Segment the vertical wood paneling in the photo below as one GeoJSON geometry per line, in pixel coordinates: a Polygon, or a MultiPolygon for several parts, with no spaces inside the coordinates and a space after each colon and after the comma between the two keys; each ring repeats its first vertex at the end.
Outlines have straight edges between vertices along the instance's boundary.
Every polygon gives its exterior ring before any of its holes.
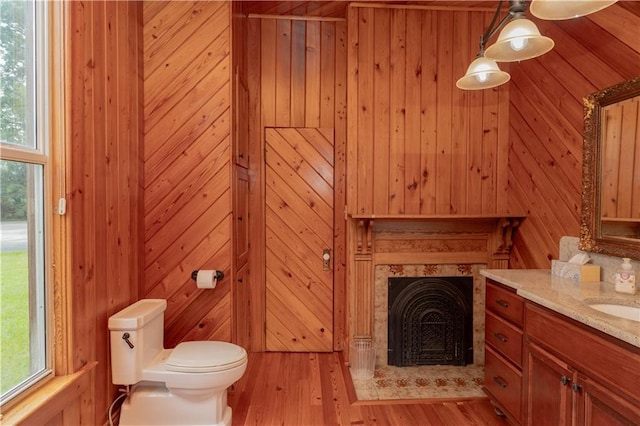
{"type": "Polygon", "coordinates": [[[297,20],[291,22],[292,29],[291,64],[292,68],[291,75],[291,127],[304,127],[306,95],[305,89],[306,51],[305,46],[306,26],[304,21],[297,20]]]}
{"type": "MultiPolygon", "coordinates": [[[[373,10],[368,10],[366,14],[361,12],[358,23],[358,29],[359,49],[362,65],[359,69],[359,80],[363,82],[358,94],[357,102],[359,131],[358,136],[362,143],[358,144],[357,161],[354,166],[363,171],[371,167],[374,158],[373,129],[373,82],[374,38],[374,31],[373,10]]],[[[358,183],[358,203],[366,209],[372,208],[373,198],[372,176],[364,176],[358,183]]]]}
{"type": "MultiPolygon", "coordinates": [[[[483,180],[482,169],[482,157],[483,147],[481,143],[469,143],[467,149],[467,169],[466,173],[467,185],[466,197],[467,213],[472,214],[479,214],[483,213],[482,197],[477,195],[482,194],[482,184],[483,180]]],[[[483,131],[482,113],[484,96],[484,91],[471,91],[467,94],[468,98],[468,131],[470,135],[481,135],[483,131]]],[[[470,16],[468,40],[467,43],[470,48],[468,54],[473,55],[472,46],[479,41],[479,34],[483,33],[485,27],[482,19],[475,18],[470,16]]],[[[462,72],[466,72],[466,68],[462,72]]],[[[506,181],[502,183],[506,185],[506,181]]]]}
{"type": "MultiPolygon", "coordinates": [[[[404,175],[405,161],[405,95],[406,87],[405,82],[406,10],[393,10],[391,14],[390,37],[390,133],[387,144],[390,144],[389,154],[389,212],[396,214],[404,213],[405,181],[404,175]]],[[[369,179],[365,182],[366,186],[365,191],[375,192],[377,178],[374,170],[369,168],[359,173],[359,178],[365,175],[370,175],[369,179]]],[[[365,78],[363,67],[371,66],[365,62],[360,64],[360,69],[363,74],[360,80],[359,92],[366,92],[370,84],[365,78]]],[[[368,203],[363,206],[364,212],[371,212],[372,205],[368,203]]],[[[367,142],[364,138],[358,140],[358,147],[361,142],[367,142]]],[[[360,13],[367,13],[368,9],[362,9],[360,13]]],[[[383,138],[380,143],[386,143],[383,138]]],[[[369,162],[364,164],[370,167],[369,162]]]]}
{"type": "Polygon", "coordinates": [[[500,208],[506,210],[506,154],[508,150],[508,88],[493,89],[488,95],[464,92],[455,88],[455,82],[466,70],[468,63],[476,53],[479,34],[488,15],[483,12],[424,11],[412,9],[370,9],[366,7],[351,7],[348,22],[354,45],[349,53],[350,85],[358,102],[349,115],[349,140],[350,164],[355,164],[348,170],[352,203],[349,208],[350,213],[367,214],[448,214],[497,213],[500,208]]]}
{"type": "Polygon", "coordinates": [[[183,340],[231,340],[231,260],[232,256],[231,231],[232,196],[231,191],[231,92],[231,5],[227,2],[162,2],[162,8],[154,8],[154,16],[146,20],[144,54],[145,126],[144,174],[145,234],[145,270],[144,297],[167,298],[168,306],[165,315],[165,345],[171,347],[183,340]],[[198,290],[190,277],[192,271],[199,269],[222,269],[226,276],[214,291],[198,290]]]}
{"type": "Polygon", "coordinates": [[[68,215],[72,242],[70,252],[73,286],[73,370],[77,371],[91,361],[98,361],[90,391],[77,405],[71,405],[61,415],[65,423],[105,424],[108,407],[117,392],[110,380],[107,317],[138,299],[139,278],[143,272],[141,228],[142,212],[142,145],[141,122],[142,94],[140,56],[142,49],[142,3],[133,3],[96,1],[85,3],[75,2],[70,5],[70,65],[70,142],[68,164],[69,174],[68,215]]]}
{"type": "MultiPolygon", "coordinates": [[[[266,19],[262,21],[261,32],[261,60],[260,77],[262,81],[276,82],[276,70],[275,53],[273,50],[276,45],[276,21],[272,19],[266,19]]],[[[261,107],[260,112],[262,116],[264,126],[276,126],[276,84],[261,84],[261,107]]],[[[249,91],[253,90],[250,86],[249,91]]]]}
{"type": "Polygon", "coordinates": [[[335,51],[336,55],[335,62],[335,90],[334,94],[335,104],[334,137],[334,275],[334,292],[333,296],[334,310],[334,350],[339,351],[345,350],[345,332],[347,325],[347,295],[346,285],[347,267],[345,259],[347,259],[347,226],[345,218],[346,206],[346,172],[347,104],[347,25],[345,21],[336,23],[335,38],[336,46],[335,51]]]}
{"type": "MultiPolygon", "coordinates": [[[[465,212],[469,211],[466,201],[468,192],[467,183],[466,175],[468,170],[467,152],[469,147],[466,141],[469,130],[469,100],[470,92],[462,90],[452,90],[452,104],[459,107],[452,109],[451,124],[452,124],[451,171],[452,179],[450,188],[451,194],[450,213],[465,212]]],[[[461,76],[465,74],[469,59],[476,53],[469,41],[469,34],[462,31],[455,31],[453,37],[454,53],[452,57],[451,66],[453,76],[461,76]]],[[[453,28],[469,28],[469,13],[462,12],[454,15],[453,28]]]]}
{"type": "MultiPolygon", "coordinates": [[[[338,262],[345,250],[344,222],[345,172],[346,117],[347,100],[346,91],[346,23],[332,22],[260,18],[250,18],[248,25],[248,51],[260,51],[259,55],[248,55],[248,87],[250,95],[250,137],[251,151],[249,168],[256,180],[251,185],[251,266],[252,283],[256,284],[252,289],[252,350],[264,350],[265,292],[264,249],[264,230],[266,226],[264,212],[264,129],[270,127],[304,127],[317,128],[321,123],[327,125],[335,137],[335,194],[336,198],[332,218],[335,222],[333,258],[338,262]]],[[[334,272],[334,333],[333,344],[335,349],[341,349],[343,344],[344,316],[344,266],[337,263],[334,272]]]]}
{"type": "MultiPolygon", "coordinates": [[[[494,207],[496,203],[495,195],[496,183],[495,184],[496,163],[496,159],[498,140],[498,120],[497,113],[488,109],[483,108],[483,126],[482,145],[483,149],[482,162],[483,179],[482,184],[482,194],[481,196],[483,213],[489,213],[494,211],[494,207]]],[[[493,105],[498,105],[500,96],[497,90],[485,90],[483,100],[493,105]]]]}
{"type": "Polygon", "coordinates": [[[335,37],[336,29],[336,24],[329,22],[321,22],[321,49],[320,53],[321,57],[320,62],[321,66],[320,73],[320,114],[319,127],[327,129],[334,128],[335,114],[335,81],[336,41],[335,37]]]}
{"type": "Polygon", "coordinates": [[[452,178],[451,171],[452,160],[451,156],[452,130],[452,100],[455,80],[451,70],[453,50],[453,12],[440,12],[438,19],[438,45],[437,68],[437,103],[436,111],[437,117],[436,130],[437,134],[436,139],[437,154],[436,159],[436,214],[451,214],[451,193],[450,189],[452,178]]]}
{"type": "MultiPolygon", "coordinates": [[[[319,127],[320,109],[320,95],[321,65],[320,61],[321,39],[321,22],[315,21],[307,21],[306,40],[306,65],[305,72],[306,82],[305,97],[306,101],[305,112],[305,127],[319,127]]],[[[267,127],[270,123],[264,123],[267,127]]]]}
{"type": "Polygon", "coordinates": [[[404,181],[406,188],[405,206],[404,212],[408,214],[419,214],[421,207],[420,195],[421,191],[420,184],[421,180],[420,133],[420,92],[417,88],[421,87],[422,69],[421,44],[422,38],[417,36],[421,34],[422,24],[422,13],[408,13],[406,24],[406,35],[416,34],[411,43],[406,43],[405,80],[405,148],[404,152],[405,158],[404,181]]]}
{"type": "Polygon", "coordinates": [[[275,90],[276,94],[275,111],[275,126],[280,127],[290,127],[291,93],[290,87],[291,73],[291,21],[285,20],[276,20],[276,52],[275,56],[276,66],[276,81],[275,90]]]}
{"type": "MultiPolygon", "coordinates": [[[[348,58],[347,69],[348,74],[347,97],[351,101],[347,103],[347,141],[354,141],[358,139],[358,104],[352,100],[357,99],[359,82],[359,65],[358,61],[352,58],[359,58],[359,40],[357,27],[354,27],[353,23],[358,21],[359,8],[349,7],[347,11],[348,44],[347,57],[348,58]]],[[[352,177],[354,172],[347,171],[347,208],[349,212],[363,213],[362,208],[358,202],[358,180],[352,177]]],[[[357,161],[358,144],[354,143],[346,143],[346,152],[347,156],[346,160],[348,167],[353,168],[357,161]]],[[[361,174],[358,170],[357,175],[361,174]]]]}
{"type": "Polygon", "coordinates": [[[374,32],[374,77],[373,98],[375,103],[373,113],[374,122],[373,145],[375,149],[373,166],[379,175],[386,178],[379,180],[378,185],[373,193],[374,204],[373,209],[377,211],[387,211],[389,202],[389,157],[390,147],[388,143],[383,143],[387,140],[390,130],[390,116],[389,112],[390,104],[390,41],[389,37],[390,31],[390,13],[388,9],[376,9],[374,13],[375,26],[380,30],[374,32]]]}
{"type": "MultiPolygon", "coordinates": [[[[508,161],[510,141],[509,142],[510,102],[510,85],[499,89],[498,118],[498,123],[497,148],[495,164],[496,164],[496,173],[495,182],[496,188],[495,203],[495,211],[499,212],[508,211],[508,161]]],[[[509,66],[508,64],[502,68],[509,72],[509,66]]]]}
{"type": "Polygon", "coordinates": [[[509,189],[508,196],[510,208],[524,208],[529,215],[514,237],[515,252],[510,265],[522,268],[549,268],[551,259],[557,258],[559,238],[564,235],[579,236],[582,176],[583,97],[640,74],[640,9],[635,13],[620,3],[584,18],[568,21],[536,21],[540,31],[555,41],[555,49],[541,57],[511,65],[512,82],[510,89],[510,143],[508,170],[509,189]]]}
{"type": "Polygon", "coordinates": [[[437,80],[438,76],[437,61],[438,38],[437,23],[438,16],[436,12],[427,11],[422,13],[423,21],[421,37],[422,55],[421,107],[421,137],[420,152],[422,173],[421,190],[421,214],[433,214],[436,210],[436,142],[437,128],[436,124],[437,80]]]}

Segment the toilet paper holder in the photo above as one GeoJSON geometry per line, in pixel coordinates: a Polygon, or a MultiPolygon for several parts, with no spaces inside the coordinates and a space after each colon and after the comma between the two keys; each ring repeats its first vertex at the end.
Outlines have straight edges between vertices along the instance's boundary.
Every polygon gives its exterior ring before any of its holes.
{"type": "MultiPolygon", "coordinates": [[[[215,277],[218,282],[224,278],[224,274],[223,271],[217,270],[215,272],[215,277]]],[[[197,277],[199,270],[194,270],[191,274],[191,279],[195,281],[197,281],[197,277]]]]}

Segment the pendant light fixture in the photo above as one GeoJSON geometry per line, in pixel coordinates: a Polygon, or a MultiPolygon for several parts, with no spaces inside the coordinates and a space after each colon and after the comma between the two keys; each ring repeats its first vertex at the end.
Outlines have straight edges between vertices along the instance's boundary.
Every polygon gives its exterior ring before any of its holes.
{"type": "Polygon", "coordinates": [[[470,64],[465,75],[456,82],[457,87],[464,90],[479,90],[486,89],[498,86],[507,82],[510,78],[509,74],[499,69],[495,59],[485,54],[485,47],[490,38],[511,19],[516,13],[523,12],[526,7],[523,1],[512,0],[510,3],[509,13],[499,21],[498,20],[502,7],[503,0],[500,0],[497,7],[491,22],[480,39],[480,50],[474,61],[470,64]]]}
{"type": "Polygon", "coordinates": [[[478,90],[492,88],[503,84],[510,80],[510,75],[506,72],[500,70],[497,64],[493,59],[486,58],[482,51],[469,66],[465,75],[457,81],[456,86],[461,89],[466,90],[478,90]]]}
{"type": "Polygon", "coordinates": [[[500,62],[515,62],[534,58],[546,53],[552,49],[554,45],[554,41],[547,37],[541,35],[536,25],[531,21],[525,18],[523,12],[517,12],[509,23],[504,28],[499,35],[496,43],[486,49],[486,56],[500,62]]]}
{"type": "MultiPolygon", "coordinates": [[[[502,7],[502,0],[500,0],[495,13],[491,22],[481,37],[480,50],[476,58],[469,66],[465,75],[457,81],[456,86],[464,90],[478,90],[492,88],[505,83],[510,80],[509,74],[500,70],[496,62],[513,62],[535,58],[551,50],[554,46],[554,41],[548,37],[541,35],[536,25],[525,17],[526,5],[525,0],[509,0],[509,7],[508,14],[498,21],[502,7]],[[488,42],[502,28],[495,44],[484,49],[488,42]]],[[[531,0],[531,12],[536,16],[542,19],[567,19],[588,14],[601,10],[618,0],[531,0]]]]}
{"type": "Polygon", "coordinates": [[[617,0],[532,0],[530,7],[530,12],[535,16],[541,19],[550,20],[561,20],[570,19],[587,15],[601,10],[617,2],[617,0]]]}

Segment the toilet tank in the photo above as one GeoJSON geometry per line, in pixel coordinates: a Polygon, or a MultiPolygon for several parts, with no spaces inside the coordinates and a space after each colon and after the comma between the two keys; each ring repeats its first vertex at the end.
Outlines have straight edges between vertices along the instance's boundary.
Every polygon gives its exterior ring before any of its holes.
{"type": "Polygon", "coordinates": [[[142,299],[111,316],[108,321],[108,326],[110,333],[112,383],[122,385],[131,385],[140,381],[143,368],[163,350],[164,314],[167,304],[165,299],[142,299]],[[123,337],[125,333],[129,333],[128,340],[133,348],[129,344],[123,337]]]}

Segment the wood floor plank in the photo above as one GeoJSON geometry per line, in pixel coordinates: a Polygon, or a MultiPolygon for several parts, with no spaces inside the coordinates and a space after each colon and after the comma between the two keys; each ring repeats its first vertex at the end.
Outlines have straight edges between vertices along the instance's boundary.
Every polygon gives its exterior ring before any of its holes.
{"type": "Polygon", "coordinates": [[[264,426],[272,425],[293,426],[334,425],[421,426],[476,425],[480,426],[507,425],[506,420],[495,415],[493,408],[488,399],[465,401],[378,401],[370,403],[366,401],[354,401],[349,394],[351,380],[340,353],[293,353],[267,352],[249,354],[249,364],[245,374],[229,393],[228,401],[233,411],[233,426],[257,425],[264,426]]]}

